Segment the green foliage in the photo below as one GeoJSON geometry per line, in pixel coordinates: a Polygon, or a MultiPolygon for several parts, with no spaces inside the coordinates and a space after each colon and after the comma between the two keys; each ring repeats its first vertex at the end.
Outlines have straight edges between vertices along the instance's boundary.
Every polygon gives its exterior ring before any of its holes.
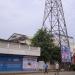
{"type": "Polygon", "coordinates": [[[52,60],[52,59],[56,61],[57,59],[58,61],[59,53],[59,48],[54,45],[52,37],[53,39],[53,36],[49,33],[51,32],[49,32],[45,29],[39,29],[32,39],[32,43],[31,41],[33,47],[34,46],[42,48],[41,49],[41,55],[39,59],[42,60],[44,60],[46,62],[52,60]]]}
{"type": "Polygon", "coordinates": [[[32,45],[35,46],[43,48],[44,46],[44,48],[50,46],[48,45],[52,46],[52,44],[50,44],[54,41],[53,40],[49,38],[53,37],[48,33],[46,29],[42,30],[44,29],[40,29],[40,31],[39,29],[33,38],[32,41],[32,45]]]}
{"type": "Polygon", "coordinates": [[[56,46],[52,49],[51,54],[51,59],[55,61],[55,62],[59,62],[60,64],[61,60],[60,48],[56,46]]]}

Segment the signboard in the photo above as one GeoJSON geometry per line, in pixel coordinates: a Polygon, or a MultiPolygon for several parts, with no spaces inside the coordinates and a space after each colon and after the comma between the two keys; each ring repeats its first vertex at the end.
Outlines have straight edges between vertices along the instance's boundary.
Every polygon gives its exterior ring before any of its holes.
{"type": "Polygon", "coordinates": [[[37,69],[37,62],[36,58],[32,58],[34,57],[30,58],[32,57],[27,57],[23,58],[23,70],[28,70],[26,71],[33,70],[37,69]]]}
{"type": "Polygon", "coordinates": [[[62,62],[71,62],[71,55],[70,48],[66,46],[61,46],[61,52],[62,62]]]}

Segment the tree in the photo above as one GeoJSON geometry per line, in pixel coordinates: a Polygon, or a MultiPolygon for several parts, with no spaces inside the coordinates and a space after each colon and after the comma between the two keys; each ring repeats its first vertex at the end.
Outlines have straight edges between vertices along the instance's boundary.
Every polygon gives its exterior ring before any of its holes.
{"type": "Polygon", "coordinates": [[[32,43],[31,41],[32,46],[40,47],[41,49],[41,57],[40,55],[39,60],[42,60],[46,62],[49,61],[53,61],[51,60],[55,61],[58,60],[59,56],[59,48],[54,45],[53,40],[53,35],[51,35],[51,33],[46,30],[48,29],[39,29],[36,33],[32,39],[32,43]]]}
{"type": "Polygon", "coordinates": [[[51,54],[51,60],[53,60],[53,64],[55,62],[57,62],[61,63],[61,52],[59,47],[56,46],[52,49],[51,54]]]}

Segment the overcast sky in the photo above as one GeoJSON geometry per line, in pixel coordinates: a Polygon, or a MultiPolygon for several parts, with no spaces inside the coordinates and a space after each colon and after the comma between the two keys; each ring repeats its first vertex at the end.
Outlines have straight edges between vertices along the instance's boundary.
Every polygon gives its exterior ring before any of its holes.
{"type": "MultiPolygon", "coordinates": [[[[12,33],[17,33],[24,34],[29,36],[33,36],[34,33],[40,28],[41,28],[43,19],[44,11],[45,0],[0,0],[0,38],[3,38],[7,39],[12,33]]],[[[74,36],[75,38],[75,0],[62,0],[62,2],[64,10],[66,22],[69,35],[74,36]]]]}

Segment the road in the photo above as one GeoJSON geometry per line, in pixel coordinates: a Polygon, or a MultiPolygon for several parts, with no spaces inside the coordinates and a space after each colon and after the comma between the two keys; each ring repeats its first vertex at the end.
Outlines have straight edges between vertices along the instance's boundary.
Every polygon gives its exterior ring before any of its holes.
{"type": "MultiPolygon", "coordinates": [[[[1,75],[57,75],[56,73],[57,72],[47,72],[49,73],[44,74],[46,73],[8,73],[6,74],[7,73],[0,74],[1,75]]],[[[75,75],[75,72],[59,72],[59,74],[58,75],[71,75],[75,75]]]]}

